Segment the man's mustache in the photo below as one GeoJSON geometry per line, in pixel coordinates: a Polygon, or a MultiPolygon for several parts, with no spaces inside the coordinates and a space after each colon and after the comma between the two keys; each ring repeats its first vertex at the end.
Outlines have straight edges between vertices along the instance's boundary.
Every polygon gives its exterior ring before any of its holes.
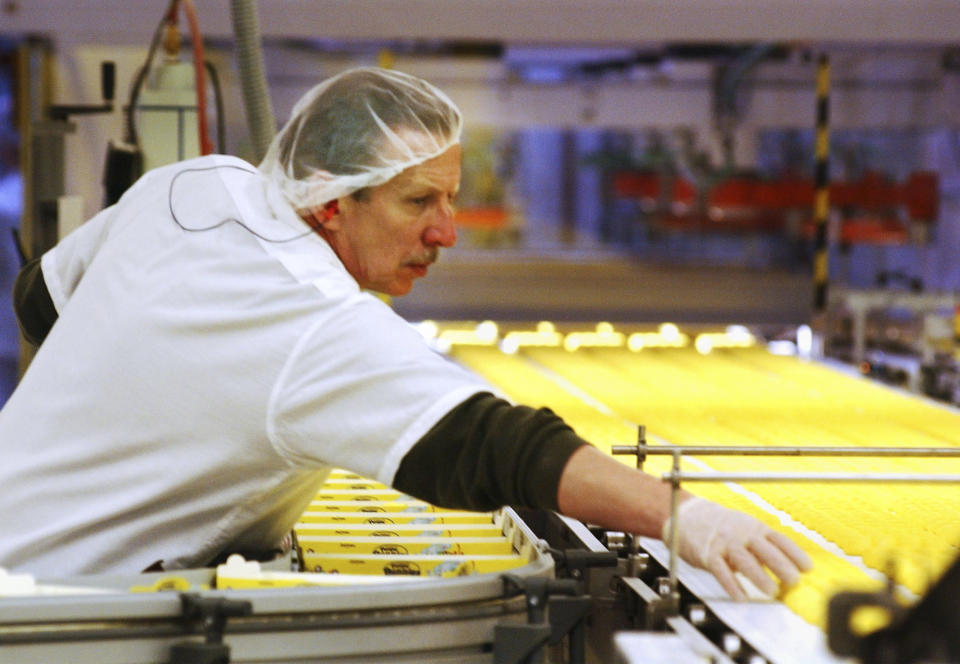
{"type": "Polygon", "coordinates": [[[406,264],[411,265],[428,265],[434,263],[438,259],[439,253],[439,248],[433,247],[420,254],[407,259],[406,264]]]}

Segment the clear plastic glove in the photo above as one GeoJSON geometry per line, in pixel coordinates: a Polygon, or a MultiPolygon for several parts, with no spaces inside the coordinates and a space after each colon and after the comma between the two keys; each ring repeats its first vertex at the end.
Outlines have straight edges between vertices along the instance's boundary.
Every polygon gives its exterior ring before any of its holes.
{"type": "MultiPolygon", "coordinates": [[[[771,597],[777,595],[777,584],[765,570],[764,565],[786,585],[795,585],[801,572],[811,569],[812,562],[804,551],[786,536],[771,529],[756,519],[744,513],[729,509],[700,497],[693,497],[681,503],[678,509],[678,555],[687,562],[710,571],[734,599],[743,600],[748,596],[734,574],[740,572],[760,590],[771,597]]],[[[663,527],[663,541],[669,545],[671,522],[669,518],[663,527]]]]}

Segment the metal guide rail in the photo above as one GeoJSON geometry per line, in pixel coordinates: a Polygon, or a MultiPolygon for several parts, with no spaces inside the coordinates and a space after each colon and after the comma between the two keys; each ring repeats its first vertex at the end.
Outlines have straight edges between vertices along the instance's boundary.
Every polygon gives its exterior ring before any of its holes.
{"type": "Polygon", "coordinates": [[[875,447],[859,446],[781,446],[693,444],[677,445],[664,444],[650,445],[646,438],[646,427],[642,424],[638,428],[638,440],[636,444],[628,445],[613,445],[611,450],[614,455],[635,455],[637,459],[637,467],[642,469],[648,456],[667,455],[677,458],[684,456],[757,456],[780,457],[786,456],[815,457],[883,457],[906,458],[912,457],[929,458],[960,458],[960,447],[908,447],[886,446],[875,447]]]}
{"type": "MultiPolygon", "coordinates": [[[[710,574],[681,562],[675,596],[671,595],[668,580],[669,550],[657,540],[587,527],[580,523],[555,514],[519,512],[524,520],[555,549],[558,576],[582,581],[592,603],[585,639],[586,662],[634,664],[655,662],[735,664],[839,664],[840,660],[828,651],[823,633],[778,602],[768,600],[744,602],[731,601],[710,574]]],[[[567,662],[563,657],[547,661],[567,662]]]]}
{"type": "Polygon", "coordinates": [[[730,600],[709,573],[680,562],[676,590],[672,593],[668,575],[669,549],[660,542],[649,538],[638,538],[640,554],[636,577],[625,575],[620,579],[623,601],[636,607],[627,613],[634,616],[633,624],[613,636],[618,660],[624,664],[669,661],[681,664],[688,662],[714,662],[721,664],[835,664],[848,661],[831,652],[824,634],[777,601],[765,599],[738,601],[730,600]],[[654,656],[663,648],[669,648],[674,659],[660,660],[654,656]]]}
{"type": "MultiPolygon", "coordinates": [[[[671,520],[675,524],[670,543],[652,542],[652,548],[659,549],[659,561],[666,568],[667,576],[658,580],[657,592],[647,598],[647,603],[672,621],[682,614],[682,594],[690,591],[681,587],[678,575],[686,566],[677,555],[677,533],[683,526],[677,515],[679,489],[683,482],[834,483],[960,485],[960,475],[920,473],[833,473],[771,472],[743,473],[682,471],[679,464],[683,456],[774,456],[952,458],[960,457],[960,448],[795,446],[775,447],[708,445],[647,445],[644,426],[639,426],[637,445],[614,445],[611,453],[636,455],[638,469],[650,455],[671,455],[673,468],[661,477],[672,486],[671,520]]],[[[946,598],[960,590],[960,562],[955,562],[934,587],[909,611],[896,596],[892,579],[885,591],[877,593],[840,592],[830,600],[827,645],[838,656],[855,657],[864,662],[878,661],[878,643],[895,657],[881,661],[941,664],[955,661],[960,649],[956,620],[934,616],[931,605],[951,616],[957,615],[957,603],[946,598]],[[862,607],[882,608],[890,614],[892,624],[865,636],[855,632],[849,618],[862,607]],[[922,615],[926,622],[921,625],[917,615],[922,615]]],[[[738,634],[732,645],[723,645],[726,653],[738,653],[737,662],[755,662],[780,661],[778,657],[751,647],[752,654],[743,655],[743,643],[738,634]]],[[[721,611],[731,616],[746,611],[747,619],[739,622],[744,626],[760,624],[766,614],[734,605],[721,611]]],[[[797,660],[797,652],[785,652],[783,662],[813,661],[809,651],[797,660]]],[[[619,640],[626,662],[639,661],[629,657],[630,639],[619,640]]],[[[767,640],[763,630],[757,633],[757,643],[767,640]]],[[[638,538],[633,539],[633,556],[639,551],[638,538]]],[[[727,661],[710,654],[711,661],[727,661]]]]}

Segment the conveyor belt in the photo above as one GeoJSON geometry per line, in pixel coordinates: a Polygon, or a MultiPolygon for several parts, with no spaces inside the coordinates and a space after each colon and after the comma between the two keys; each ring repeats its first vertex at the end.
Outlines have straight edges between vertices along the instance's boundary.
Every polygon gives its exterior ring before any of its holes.
{"type": "MultiPolygon", "coordinates": [[[[491,514],[469,516],[494,527],[496,534],[484,533],[484,540],[506,539],[513,551],[495,573],[483,573],[480,563],[445,579],[423,568],[414,576],[408,564],[402,576],[387,572],[379,555],[379,567],[366,568],[360,574],[293,572],[286,568],[232,560],[218,568],[123,576],[89,576],[59,579],[0,588],[0,660],[6,664],[66,661],[88,664],[159,664],[188,661],[173,654],[174,647],[192,649],[196,661],[228,661],[197,650],[204,647],[204,632],[218,625],[229,648],[229,661],[279,664],[309,662],[392,664],[399,662],[489,664],[499,631],[506,625],[522,625],[527,621],[526,601],[506,588],[501,573],[506,566],[516,578],[553,577],[553,559],[541,549],[538,540],[513,511],[508,509],[491,514]],[[221,622],[187,610],[203,601],[207,611],[221,611],[221,601],[248,608],[221,622]]],[[[321,522],[304,522],[302,532],[315,532],[321,522]]],[[[337,521],[329,526],[357,528],[363,523],[337,521]]],[[[437,555],[433,557],[462,562],[463,556],[437,555]]],[[[356,512],[354,518],[376,518],[376,514],[356,512]]],[[[381,541],[398,541],[398,536],[381,534],[381,541]]],[[[220,644],[220,632],[212,642],[208,633],[206,644],[220,644]]],[[[409,520],[423,518],[423,513],[410,513],[409,520]]],[[[387,524],[392,529],[405,524],[387,524]]],[[[468,559],[483,559],[486,553],[468,559]]]]}
{"type": "MultiPolygon", "coordinates": [[[[939,447],[960,445],[960,415],[951,409],[821,364],[773,355],[762,348],[722,349],[703,356],[691,348],[647,349],[637,353],[621,348],[583,348],[573,353],[557,348],[525,348],[509,356],[492,347],[464,347],[453,349],[455,359],[481,374],[517,401],[551,407],[600,448],[635,440],[637,424],[645,424],[649,441],[678,444],[899,446],[939,447]]],[[[816,568],[782,598],[784,603],[812,624],[824,627],[826,602],[834,592],[851,589],[877,589],[891,562],[896,563],[896,581],[915,593],[922,593],[957,555],[960,526],[955,517],[960,504],[960,486],[902,486],[755,484],[740,486],[690,485],[690,490],[752,514],[792,536],[813,557],[816,568]]],[[[710,458],[685,460],[685,469],[729,471],[824,471],[958,473],[958,460],[898,459],[710,458]]],[[[657,473],[667,470],[668,458],[652,458],[645,467],[657,473]]]]}
{"type": "Polygon", "coordinates": [[[491,648],[503,647],[498,630],[527,622],[526,601],[505,585],[502,576],[507,571],[516,579],[554,576],[554,561],[531,531],[509,507],[492,513],[446,511],[341,471],[335,471],[295,528],[295,557],[275,561],[266,566],[234,556],[217,568],[122,576],[85,576],[51,581],[17,578],[17,585],[0,576],[0,661],[11,664],[53,661],[160,664],[185,661],[173,648],[189,649],[195,661],[228,661],[221,652],[212,660],[201,634],[218,625],[220,630],[207,644],[229,643],[229,661],[280,664],[287,662],[456,662],[489,664],[491,648]],[[220,622],[217,613],[196,614],[195,605],[215,613],[225,609],[227,601],[237,612],[220,622]]]}

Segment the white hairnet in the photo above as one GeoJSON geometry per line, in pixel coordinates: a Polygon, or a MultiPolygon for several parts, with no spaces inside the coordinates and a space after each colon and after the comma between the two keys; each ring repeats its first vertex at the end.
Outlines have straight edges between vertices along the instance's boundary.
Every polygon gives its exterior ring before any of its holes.
{"type": "Polygon", "coordinates": [[[273,140],[259,168],[282,192],[296,210],[313,208],[361,189],[385,183],[404,170],[441,154],[460,140],[462,117],[455,105],[443,92],[421,79],[392,70],[365,67],[346,71],[317,85],[297,102],[288,121],[273,140]]]}

